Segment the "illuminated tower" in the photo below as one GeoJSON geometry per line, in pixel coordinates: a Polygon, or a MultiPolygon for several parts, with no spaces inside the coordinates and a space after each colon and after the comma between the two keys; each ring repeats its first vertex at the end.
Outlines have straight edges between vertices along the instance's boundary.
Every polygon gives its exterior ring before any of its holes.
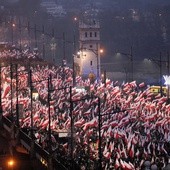
{"type": "Polygon", "coordinates": [[[80,73],[81,76],[87,78],[87,77],[94,78],[98,80],[100,79],[100,26],[99,21],[98,21],[94,19],[89,19],[85,18],[87,19],[80,22],[79,23],[79,58],[78,62],[80,73]]]}

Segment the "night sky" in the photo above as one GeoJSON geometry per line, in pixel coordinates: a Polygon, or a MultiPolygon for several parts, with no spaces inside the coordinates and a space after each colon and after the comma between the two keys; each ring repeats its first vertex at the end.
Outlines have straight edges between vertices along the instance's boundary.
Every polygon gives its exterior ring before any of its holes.
{"type": "MultiPolygon", "coordinates": [[[[4,0],[0,0],[1,6],[1,21],[5,18],[13,18],[17,21],[19,17],[23,26],[28,20],[33,26],[35,22],[38,30],[42,30],[42,24],[44,28],[50,35],[53,29],[57,38],[57,49],[55,61],[60,61],[64,54],[66,55],[68,63],[70,63],[72,59],[72,54],[75,52],[73,46],[73,37],[76,36],[76,50],[78,50],[78,21],[83,18],[84,13],[91,11],[96,12],[95,17],[100,21],[101,27],[101,46],[105,51],[101,60],[104,63],[115,62],[115,52],[120,51],[128,53],[133,46],[134,61],[142,61],[147,58],[159,58],[160,53],[162,53],[163,58],[166,58],[167,52],[170,51],[170,10],[170,0],[97,0],[53,0],[57,5],[61,5],[66,14],[61,17],[55,17],[48,14],[46,10],[41,7],[41,0],[4,0]],[[70,43],[65,43],[65,52],[63,49],[63,41],[62,43],[63,32],[65,35],[65,40],[70,43]],[[76,22],[72,19],[75,17],[79,18],[76,22]]],[[[114,69],[120,68],[120,65],[116,65],[114,69]]],[[[49,59],[47,55],[47,59],[49,59]]]]}

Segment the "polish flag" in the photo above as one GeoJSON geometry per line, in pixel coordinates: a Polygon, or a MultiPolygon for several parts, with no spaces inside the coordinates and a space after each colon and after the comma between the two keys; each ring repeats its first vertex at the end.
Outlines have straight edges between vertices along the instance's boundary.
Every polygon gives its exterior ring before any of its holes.
{"type": "Polygon", "coordinates": [[[124,162],[124,166],[125,166],[124,170],[135,170],[134,166],[130,163],[125,162],[127,161],[122,161],[124,162]]]}
{"type": "Polygon", "coordinates": [[[142,88],[145,86],[145,83],[143,82],[139,84],[139,87],[142,88]]]}
{"type": "Polygon", "coordinates": [[[106,143],[103,151],[103,155],[104,155],[108,152],[107,145],[106,143]]]}
{"type": "Polygon", "coordinates": [[[57,121],[53,121],[55,120],[51,121],[51,122],[50,126],[53,131],[56,127],[57,121]]]}
{"type": "Polygon", "coordinates": [[[111,84],[111,80],[107,78],[106,81],[106,86],[111,84]]]}
{"type": "Polygon", "coordinates": [[[118,122],[116,121],[112,121],[109,125],[112,127],[118,126],[118,122]]]}
{"type": "Polygon", "coordinates": [[[115,136],[114,135],[112,131],[112,127],[110,126],[107,131],[107,136],[111,137],[115,136]]]}
{"type": "Polygon", "coordinates": [[[24,123],[30,121],[30,117],[26,117],[23,121],[24,123]]]}
{"type": "Polygon", "coordinates": [[[91,112],[91,108],[89,109],[85,112],[83,114],[84,116],[88,116],[91,112]]]}
{"type": "Polygon", "coordinates": [[[155,98],[156,99],[157,99],[161,98],[161,94],[160,93],[156,95],[155,98]]]}
{"type": "Polygon", "coordinates": [[[105,125],[102,125],[101,129],[107,130],[109,126],[108,124],[103,124],[105,125]]]}
{"type": "Polygon", "coordinates": [[[73,110],[72,114],[75,115],[79,115],[81,111],[79,110],[73,110]]]}
{"type": "Polygon", "coordinates": [[[39,114],[40,113],[36,112],[33,117],[33,121],[35,121],[39,119],[39,114]]]}
{"type": "Polygon", "coordinates": [[[109,148],[111,153],[114,149],[114,140],[113,142],[110,142],[109,148]]]}
{"type": "Polygon", "coordinates": [[[83,125],[83,130],[85,131],[89,128],[96,127],[98,123],[96,122],[98,122],[96,118],[93,118],[92,120],[88,122],[83,125]]]}
{"type": "Polygon", "coordinates": [[[104,156],[106,159],[110,159],[111,157],[111,156],[110,152],[107,151],[104,155],[104,156]]]}
{"type": "Polygon", "coordinates": [[[64,128],[66,129],[70,127],[71,121],[71,119],[69,117],[64,124],[64,128]]]}
{"type": "Polygon", "coordinates": [[[151,142],[150,142],[147,147],[148,154],[151,154],[150,145],[151,147],[151,142]]]}
{"type": "Polygon", "coordinates": [[[49,120],[47,119],[42,123],[41,127],[42,125],[42,129],[46,128],[48,126],[49,120]]]}
{"type": "Polygon", "coordinates": [[[135,155],[138,159],[140,154],[139,150],[138,148],[137,151],[135,155]]]}
{"type": "Polygon", "coordinates": [[[114,168],[116,169],[120,168],[120,163],[117,157],[115,163],[114,168]]]}
{"type": "Polygon", "coordinates": [[[68,143],[64,143],[66,144],[63,144],[63,148],[66,149],[68,148],[68,143]]]}
{"type": "Polygon", "coordinates": [[[132,158],[134,158],[134,145],[132,143],[131,148],[129,152],[129,156],[132,158]]]}
{"type": "Polygon", "coordinates": [[[85,123],[85,120],[82,118],[73,124],[75,125],[73,126],[80,127],[85,123]]]}
{"type": "Polygon", "coordinates": [[[4,92],[3,90],[2,97],[2,98],[6,98],[7,95],[10,91],[10,84],[9,86],[6,82],[3,86],[4,92]]]}
{"type": "Polygon", "coordinates": [[[120,164],[121,168],[125,169],[126,167],[123,160],[121,158],[120,160],[120,164]]]}
{"type": "Polygon", "coordinates": [[[136,81],[133,81],[128,84],[133,88],[137,87],[136,81]]]}

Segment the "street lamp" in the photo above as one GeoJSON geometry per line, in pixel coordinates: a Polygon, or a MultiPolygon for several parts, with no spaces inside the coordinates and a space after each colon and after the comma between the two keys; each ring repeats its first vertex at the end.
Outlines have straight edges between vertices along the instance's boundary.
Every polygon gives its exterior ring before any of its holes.
{"type": "Polygon", "coordinates": [[[160,90],[161,96],[163,96],[163,92],[162,87],[163,86],[162,79],[162,63],[166,63],[167,64],[168,72],[169,75],[169,55],[167,55],[167,60],[162,60],[162,55],[160,52],[160,56],[159,60],[151,59],[148,60],[152,61],[159,66],[160,72],[160,90]]]}
{"type": "Polygon", "coordinates": [[[31,136],[31,147],[30,152],[31,150],[30,155],[31,159],[33,159],[34,155],[34,144],[33,129],[33,90],[32,75],[32,71],[30,68],[29,72],[29,76],[30,90],[30,103],[31,101],[30,105],[31,109],[30,107],[31,113],[31,130],[30,128],[31,136]]]}
{"type": "Polygon", "coordinates": [[[52,138],[51,140],[51,120],[50,105],[51,97],[50,93],[52,89],[52,79],[51,81],[52,78],[50,74],[50,77],[48,79],[48,120],[49,118],[48,122],[49,120],[48,124],[49,128],[48,126],[48,132],[49,138],[48,136],[49,140],[49,158],[48,169],[51,170],[52,170],[52,165],[51,152],[52,154],[51,142],[52,138]]]}
{"type": "Polygon", "coordinates": [[[124,53],[120,52],[116,53],[119,54],[129,57],[131,64],[131,81],[133,81],[134,75],[133,76],[134,72],[134,67],[133,69],[134,65],[133,67],[134,63],[134,59],[132,46],[131,45],[130,52],[131,53],[124,53]]]}
{"type": "Polygon", "coordinates": [[[12,36],[11,34],[12,38],[11,36],[12,40],[12,47],[14,44],[14,29],[16,26],[13,22],[11,25],[12,36]]]}
{"type": "Polygon", "coordinates": [[[11,115],[12,123],[14,121],[13,108],[13,66],[11,62],[10,67],[10,84],[11,98],[11,115]]]}
{"type": "Polygon", "coordinates": [[[100,76],[100,71],[101,73],[100,68],[101,70],[100,65],[100,60],[99,56],[100,58],[99,54],[102,53],[103,53],[103,49],[98,50],[88,49],[91,51],[96,55],[97,61],[97,82],[99,82],[100,76]]]}
{"type": "Polygon", "coordinates": [[[75,66],[75,58],[74,60],[75,55],[73,53],[73,61],[72,65],[73,69],[73,74],[72,72],[73,76],[73,87],[74,87],[76,83],[76,79],[75,66]]]}
{"type": "Polygon", "coordinates": [[[2,115],[2,75],[1,64],[0,67],[0,118],[2,115]]]}
{"type": "Polygon", "coordinates": [[[104,90],[105,88],[104,95],[104,102],[106,102],[106,96],[107,98],[106,89],[106,70],[104,70],[102,75],[100,76],[102,76],[102,80],[104,84],[104,90]]]}
{"type": "Polygon", "coordinates": [[[16,121],[17,127],[21,126],[19,124],[19,108],[18,95],[18,71],[17,73],[18,69],[18,65],[16,63],[16,121]]]}
{"type": "Polygon", "coordinates": [[[101,120],[100,105],[100,99],[98,96],[98,122],[99,136],[99,144],[98,148],[99,160],[99,170],[102,170],[102,155],[101,144],[102,144],[101,141],[102,143],[101,138],[101,120]]]}

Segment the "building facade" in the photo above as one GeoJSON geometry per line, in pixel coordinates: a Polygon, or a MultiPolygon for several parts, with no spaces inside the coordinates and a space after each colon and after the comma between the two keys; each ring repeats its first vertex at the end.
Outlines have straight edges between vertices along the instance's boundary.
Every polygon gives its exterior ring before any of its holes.
{"type": "Polygon", "coordinates": [[[74,60],[79,75],[85,78],[90,77],[88,78],[96,79],[100,79],[100,25],[98,21],[90,19],[89,19],[79,22],[79,51],[74,60]]]}

